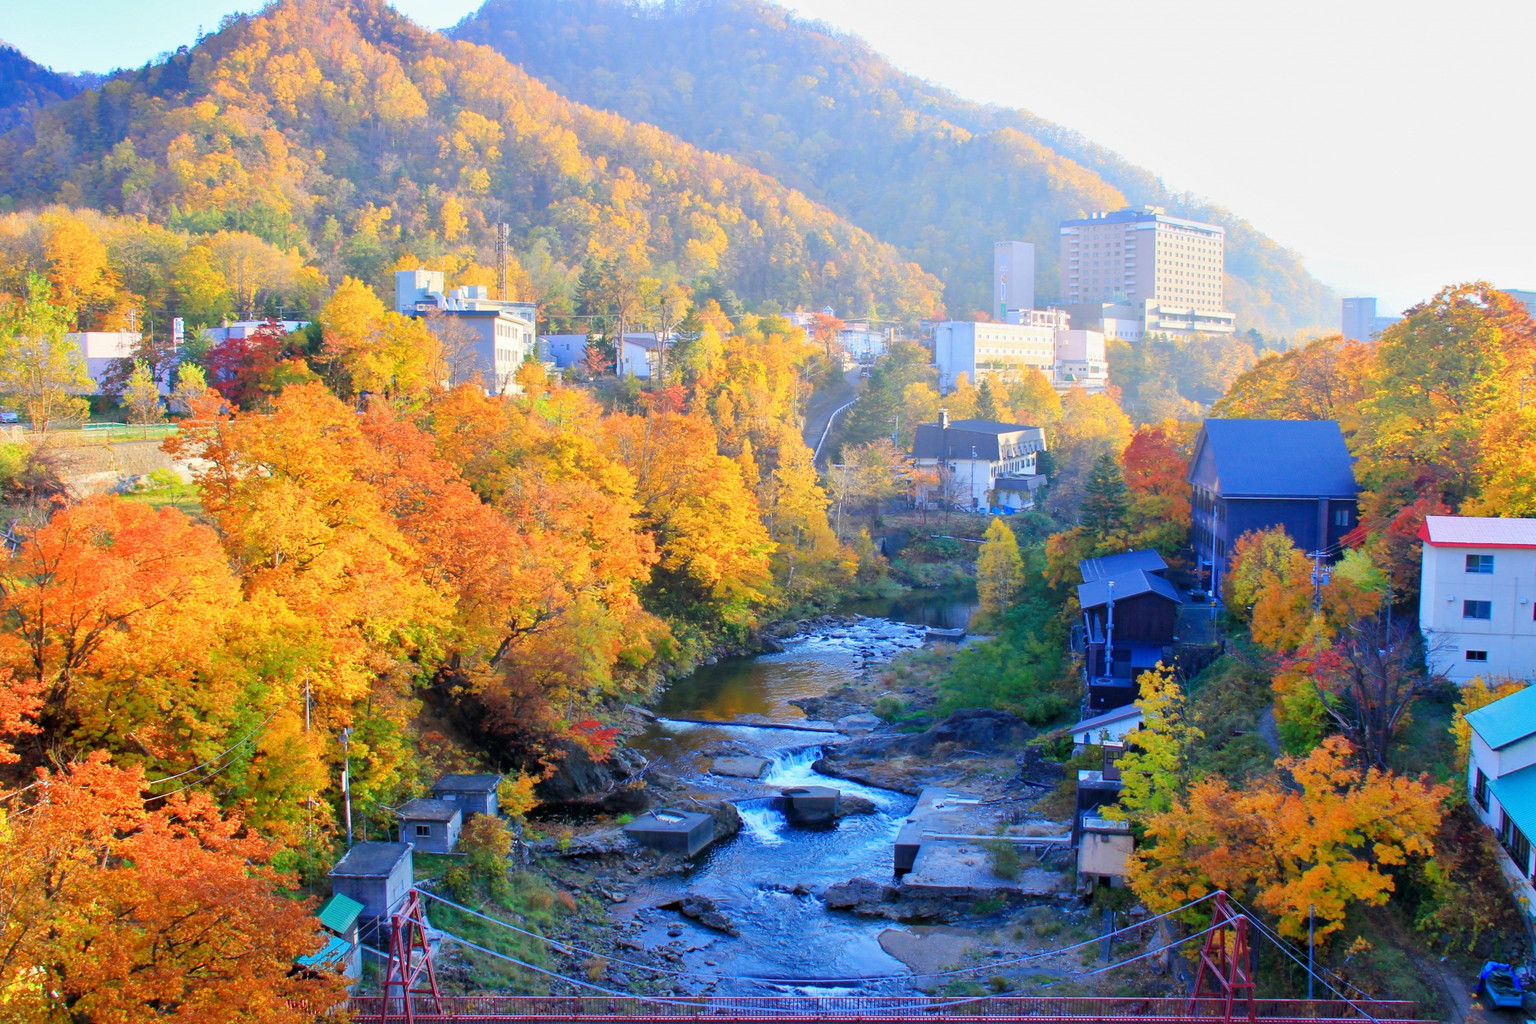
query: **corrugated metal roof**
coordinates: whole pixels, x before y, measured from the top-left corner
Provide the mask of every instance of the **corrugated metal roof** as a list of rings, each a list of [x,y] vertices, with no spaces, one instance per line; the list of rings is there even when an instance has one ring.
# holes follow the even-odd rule
[[[1201,453],[1209,453],[1214,470],[1214,481],[1200,480],[1223,497],[1323,497],[1356,498],[1357,490],[1352,461],[1337,421],[1238,419],[1206,419],[1196,443],[1196,456],[1191,463],[1191,480],[1201,474]]]
[[[1536,547],[1536,519],[1451,516],[1425,516],[1424,536],[1430,543],[1440,545]]]
[[[1528,839],[1536,836],[1536,765],[1532,765],[1490,781],[1490,788],[1509,817]]]
[[[1536,734],[1536,687],[1528,686],[1526,688],[1467,714],[1466,719],[1468,724],[1490,748],[1497,750]]]
[[[434,792],[441,790],[459,792],[483,792],[496,790],[502,778],[500,774],[449,774],[441,777],[433,786]]]
[[[1101,579],[1079,585],[1077,589],[1080,607],[1086,609],[1103,606],[1108,602],[1112,583],[1114,598],[1118,601],[1148,593],[1156,594],[1176,604],[1182,604],[1182,600],[1174,586],[1161,576],[1141,571],[1135,571],[1117,576],[1112,579]]]
[[[334,877],[386,877],[403,858],[410,856],[412,847],[410,843],[396,842],[359,842],[352,847],[332,869],[329,874]]]
[[[406,802],[398,808],[397,815],[403,820],[414,820],[447,822],[462,815],[462,809],[458,803],[437,799],[417,798]]]
[[[332,936],[324,947],[318,953],[298,957],[296,963],[303,966],[323,966],[340,965],[345,962],[351,951],[351,946],[344,940],[338,937]]]
[[[1168,569],[1167,563],[1156,550],[1143,549],[1083,560],[1078,563],[1081,576],[1085,583],[1110,578],[1133,571],[1160,573]]]
[[[343,894],[336,893],[323,902],[317,910],[316,915],[323,926],[338,933],[345,931],[353,925],[365,908],[364,905]]]

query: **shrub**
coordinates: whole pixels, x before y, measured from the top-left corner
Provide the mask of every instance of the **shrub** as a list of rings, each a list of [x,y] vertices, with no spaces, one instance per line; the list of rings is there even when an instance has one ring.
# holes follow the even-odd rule
[[[874,702],[872,708],[872,713],[885,721],[891,721],[900,716],[905,710],[905,703],[899,698],[888,695],[877,698]]]

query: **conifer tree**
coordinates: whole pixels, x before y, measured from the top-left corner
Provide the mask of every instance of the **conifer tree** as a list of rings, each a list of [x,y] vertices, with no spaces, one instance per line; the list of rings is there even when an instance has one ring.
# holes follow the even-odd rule
[[[996,421],[1000,420],[1000,411],[995,391],[990,377],[983,377],[978,390],[976,404],[977,417],[984,420]]]
[[[1079,523],[1098,540],[1125,529],[1130,508],[1130,498],[1123,474],[1113,454],[1105,453],[1096,461],[1087,481]]]

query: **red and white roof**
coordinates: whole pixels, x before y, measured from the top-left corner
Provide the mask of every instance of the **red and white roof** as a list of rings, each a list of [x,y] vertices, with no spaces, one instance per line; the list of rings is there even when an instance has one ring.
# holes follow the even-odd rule
[[[1420,535],[1427,543],[1438,546],[1494,547],[1509,548],[1536,548],[1536,519],[1523,518],[1468,517],[1456,516],[1426,516]]]

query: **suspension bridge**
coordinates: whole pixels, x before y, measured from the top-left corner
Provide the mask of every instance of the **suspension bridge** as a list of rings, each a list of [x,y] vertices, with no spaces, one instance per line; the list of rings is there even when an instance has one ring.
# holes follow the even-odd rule
[[[354,1024],[474,1024],[503,1021],[710,1022],[911,1021],[963,1022],[1026,1021],[1036,1024],[1088,1024],[1112,1021],[1155,1024],[1424,1024],[1414,1003],[1373,998],[1342,981],[1318,974],[1276,935],[1224,893],[1215,893],[1111,934],[1111,940],[1210,901],[1211,924],[1199,931],[1075,977],[1096,976],[1200,941],[1191,993],[1183,997],[1098,997],[1003,994],[961,997],[869,994],[648,996],[623,992],[548,970],[429,926],[424,901],[438,901],[549,944],[561,952],[593,956],[663,975],[721,981],[726,977],[657,968],[577,948],[483,915],[426,889],[413,889],[390,922],[388,951],[373,951],[387,962],[380,996],[353,996],[345,1006]],[[584,995],[444,995],[434,961],[437,946],[448,941],[563,982]],[[1329,993],[1324,999],[1271,999],[1257,995],[1254,938],[1272,942]],[[881,978],[800,979],[732,977],[734,981],[817,986],[950,979],[1043,960],[1105,941],[1099,936],[1080,944],[927,975],[904,975]]]

